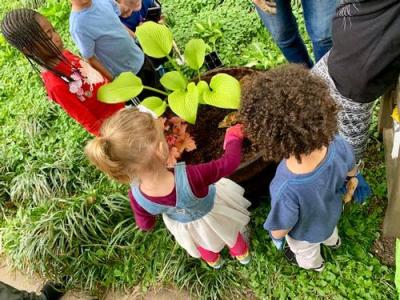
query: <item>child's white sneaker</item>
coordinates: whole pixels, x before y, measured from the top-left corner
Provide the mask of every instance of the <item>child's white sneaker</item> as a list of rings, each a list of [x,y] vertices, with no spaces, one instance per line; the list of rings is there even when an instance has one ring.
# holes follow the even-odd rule
[[[208,265],[215,269],[219,269],[223,266],[224,262],[224,261],[221,256],[220,256],[217,261],[213,262],[207,262]]]
[[[246,253],[242,255],[240,255],[235,257],[242,265],[246,265],[250,263],[251,259],[251,256],[249,251],[246,251]]]

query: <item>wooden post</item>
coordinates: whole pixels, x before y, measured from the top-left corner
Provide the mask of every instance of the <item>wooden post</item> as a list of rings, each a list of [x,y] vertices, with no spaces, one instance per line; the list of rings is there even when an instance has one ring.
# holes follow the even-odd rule
[[[390,93],[386,93],[382,99],[379,120],[379,128],[383,134],[385,153],[385,160],[388,195],[388,205],[387,207],[383,225],[383,232],[384,236],[395,237],[400,238],[400,156],[393,160],[391,156],[393,145],[393,139],[394,135],[393,122],[391,115],[396,104],[400,113],[400,77],[396,89]]]

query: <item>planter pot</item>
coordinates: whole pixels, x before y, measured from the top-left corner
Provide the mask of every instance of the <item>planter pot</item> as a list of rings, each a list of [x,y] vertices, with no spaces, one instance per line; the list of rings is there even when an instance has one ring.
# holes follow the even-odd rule
[[[219,57],[217,53],[218,52],[213,51],[205,56],[205,62],[204,62],[207,69],[208,70],[212,70],[217,68],[221,68],[223,65],[223,63]]]
[[[218,129],[218,124],[231,110],[222,109],[204,105],[199,107],[198,118],[194,127],[190,126],[189,130],[194,137],[197,144],[198,149],[193,152],[185,153],[183,159],[189,163],[195,163],[206,162],[220,157],[223,152],[222,146],[225,133],[225,129]],[[275,173],[276,168],[276,164],[272,162],[267,162],[263,160],[261,153],[255,152],[249,141],[244,141],[242,162],[238,169],[229,177],[245,188],[247,198],[254,202],[261,197],[267,196],[269,192],[269,184]],[[212,76],[220,73],[226,73],[234,77],[239,80],[244,76],[253,74],[258,71],[249,68],[240,67],[236,68],[218,68],[205,73],[200,79],[210,82]]]

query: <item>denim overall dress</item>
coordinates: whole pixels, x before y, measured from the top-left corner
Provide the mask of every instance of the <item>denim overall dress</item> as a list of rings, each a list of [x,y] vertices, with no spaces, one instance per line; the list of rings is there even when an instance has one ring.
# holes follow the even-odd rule
[[[139,185],[133,183],[131,186],[132,193],[135,199],[140,206],[152,215],[165,214],[171,219],[183,223],[188,223],[200,219],[209,213],[213,209],[216,190],[215,185],[210,185],[208,193],[205,197],[199,198],[194,195],[191,189],[188,179],[184,161],[176,164],[175,169],[175,178],[176,200],[176,205],[172,206],[164,205],[153,202],[144,197],[140,190]]]

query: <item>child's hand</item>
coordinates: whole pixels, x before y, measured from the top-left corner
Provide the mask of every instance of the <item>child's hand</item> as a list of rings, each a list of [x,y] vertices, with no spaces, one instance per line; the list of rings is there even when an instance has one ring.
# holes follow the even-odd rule
[[[235,139],[243,139],[244,135],[243,133],[243,129],[241,124],[237,124],[237,125],[231,127],[226,130],[225,138],[224,140],[223,149],[225,149],[228,142]]]
[[[365,179],[361,173],[359,173],[355,176],[358,180],[358,184],[353,196],[354,201],[359,204],[361,204],[365,202],[367,198],[371,196],[372,192],[368,184]]]
[[[344,194],[344,202],[346,203],[350,201],[352,196],[355,203],[361,204],[365,202],[368,197],[372,194],[371,190],[368,184],[362,174],[358,172],[356,175],[348,178],[341,189]],[[352,184],[351,185],[353,179],[355,187],[355,189]]]

